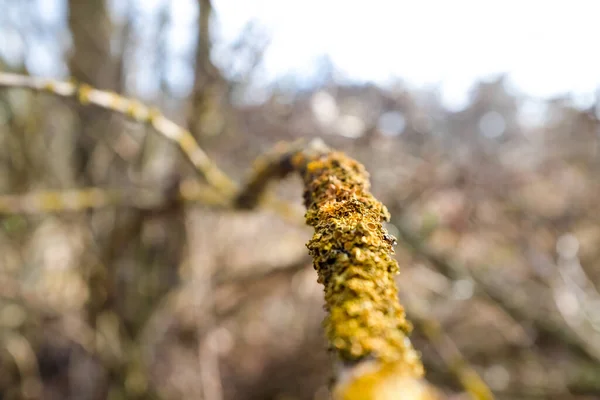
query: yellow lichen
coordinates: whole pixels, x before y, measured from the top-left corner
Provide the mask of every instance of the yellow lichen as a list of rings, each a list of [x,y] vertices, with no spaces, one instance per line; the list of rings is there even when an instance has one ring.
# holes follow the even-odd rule
[[[397,290],[393,277],[398,271],[398,265],[392,256],[394,239],[381,224],[389,218],[388,210],[369,193],[368,174],[362,165],[338,152],[327,152],[308,157],[292,157],[291,161],[296,170],[300,171],[305,185],[304,200],[307,208],[306,222],[315,228],[314,236],[307,245],[318,273],[318,281],[324,285],[326,308],[328,312],[325,323],[325,329],[330,345],[342,361],[351,362],[371,358],[384,363],[399,363],[409,370],[414,377],[419,377],[423,371],[418,355],[406,337],[412,328],[405,317],[405,313],[397,298]]]
[[[39,196],[41,204],[41,208],[45,210],[57,210],[62,208],[63,202],[61,196],[56,192],[48,192]]]
[[[197,148],[197,144],[194,138],[191,133],[192,132],[186,131],[185,131],[178,137],[177,141],[181,149],[187,154],[192,154]]]
[[[42,90],[46,91],[51,93],[56,91],[56,87],[55,83],[51,81],[46,81],[42,87]]]
[[[235,199],[235,204],[242,209],[256,207],[269,182],[295,171],[300,174],[304,182],[304,201],[307,211],[305,215],[306,223],[314,228],[313,237],[307,244],[318,274],[318,282],[324,285],[326,317],[324,325],[330,348],[345,371],[352,370],[350,378],[346,372],[338,373],[334,389],[334,400],[357,400],[394,399],[428,400],[433,398],[426,382],[422,380],[423,368],[420,358],[408,338],[411,327],[398,300],[394,276],[400,270],[393,256],[396,239],[387,232],[383,224],[390,216],[387,208],[373,197],[369,191],[368,173],[362,165],[339,152],[332,152],[323,143],[313,141],[307,145],[301,142],[277,147],[271,152],[259,158],[255,164],[249,181]],[[376,368],[365,371],[361,367],[365,365]]]
[[[90,95],[93,89],[92,87],[86,84],[80,84],[78,88],[78,100],[80,104],[85,105],[89,103],[90,99]]]

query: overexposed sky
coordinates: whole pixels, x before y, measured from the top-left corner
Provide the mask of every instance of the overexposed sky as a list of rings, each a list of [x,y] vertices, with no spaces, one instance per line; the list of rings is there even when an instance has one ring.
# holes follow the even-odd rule
[[[600,0],[505,0],[497,1],[475,0],[250,0],[214,0],[223,36],[233,39],[248,20],[255,19],[267,28],[272,38],[265,60],[265,68],[269,76],[276,77],[293,70],[301,74],[319,54],[328,54],[336,66],[352,78],[382,82],[397,76],[416,86],[441,83],[446,102],[459,101],[474,80],[506,71],[519,90],[531,95],[545,97],[567,92],[589,94],[600,86],[599,20],[600,16]]]
[[[384,83],[400,78],[413,87],[440,85],[443,102],[449,107],[459,107],[467,101],[468,88],[477,80],[506,72],[515,88],[531,96],[546,97],[570,92],[578,95],[584,105],[600,85],[600,65],[599,38],[600,0],[304,0],[213,0],[217,18],[215,34],[221,44],[237,40],[248,22],[255,21],[271,39],[265,55],[261,79],[269,81],[294,74],[301,79],[314,76],[316,60],[326,54],[346,78]],[[129,10],[129,3],[119,0],[108,0],[116,21],[133,11],[140,31],[157,30],[157,10],[170,4],[170,27],[168,31],[169,79],[184,93],[194,75],[188,60],[192,57],[195,37],[194,28],[198,17],[197,0],[134,0]],[[33,41],[26,43],[16,30],[5,24],[0,29],[5,40],[0,42],[0,54],[16,60],[24,56],[25,48],[31,61],[28,66],[34,74],[57,76],[69,72],[57,63],[61,56],[60,47],[69,42],[63,34],[59,40]],[[66,30],[66,0],[35,0],[35,11],[44,24],[62,24]],[[140,93],[155,90],[148,82],[156,82],[155,77],[149,75],[144,79],[137,79]],[[140,78],[152,73],[151,59],[141,61],[142,70],[137,73]],[[22,16],[6,14],[0,21],[20,21]],[[144,56],[150,53],[142,48],[137,52]],[[218,50],[215,54],[217,65],[220,61]]]

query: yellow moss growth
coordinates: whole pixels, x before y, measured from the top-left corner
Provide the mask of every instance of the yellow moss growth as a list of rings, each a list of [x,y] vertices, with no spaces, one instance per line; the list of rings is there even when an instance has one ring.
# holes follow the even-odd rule
[[[238,208],[255,208],[270,181],[281,178],[294,171],[300,174],[304,182],[304,202],[307,209],[305,221],[315,229],[314,235],[307,245],[318,273],[318,280],[324,287],[327,316],[324,325],[330,348],[336,356],[339,368],[333,390],[333,400],[433,400],[435,396],[429,385],[422,378],[424,371],[419,356],[408,339],[411,327],[398,300],[394,276],[400,271],[393,255],[394,237],[387,232],[382,223],[390,219],[387,209],[369,193],[368,174],[362,165],[339,152],[333,152],[320,141],[282,145],[257,160],[249,180],[234,202]]]
[[[387,233],[382,223],[390,218],[386,208],[369,193],[368,174],[362,165],[339,152],[327,152],[310,156],[297,155],[291,158],[295,168],[301,172],[305,185],[304,200],[307,208],[306,222],[315,228],[315,233],[307,245],[318,273],[318,281],[324,286],[327,315],[325,329],[331,347],[342,361],[349,362],[372,358],[384,364],[399,364],[411,371],[410,375],[417,377],[422,375],[423,367],[407,336],[412,328],[405,317],[405,313],[397,298],[397,290],[393,277],[399,270],[397,263],[392,256],[395,238]]]

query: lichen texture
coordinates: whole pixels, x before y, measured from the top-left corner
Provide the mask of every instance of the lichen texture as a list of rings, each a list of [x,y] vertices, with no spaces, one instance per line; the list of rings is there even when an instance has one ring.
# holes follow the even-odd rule
[[[330,345],[342,361],[356,361],[370,357],[385,363],[395,363],[400,362],[415,375],[422,375],[422,365],[407,336],[411,328],[405,317],[404,310],[398,301],[394,275],[399,272],[398,264],[392,255],[395,240],[381,224],[390,218],[387,209],[369,193],[368,175],[363,166],[339,152],[330,152],[307,159],[300,153],[291,160],[301,173],[305,185],[304,200],[307,208],[306,222],[316,230],[307,246],[313,258],[319,282],[324,285],[327,316],[325,326]]]
[[[394,276],[400,271],[397,262],[393,257],[395,238],[389,234],[383,225],[390,217],[385,206],[375,199],[369,191],[368,174],[363,166],[340,152],[331,151],[321,143],[305,146],[278,147],[258,162],[246,187],[248,191],[239,195],[237,202],[241,207],[255,207],[269,180],[280,178],[293,171],[299,172],[304,182],[304,201],[306,208],[306,223],[314,227],[314,235],[307,245],[318,274],[318,280],[324,287],[327,316],[324,325],[330,348],[336,356],[336,382],[333,389],[334,400],[415,399],[434,399],[426,382],[422,380],[423,368],[420,358],[408,338],[411,327],[399,302]]]

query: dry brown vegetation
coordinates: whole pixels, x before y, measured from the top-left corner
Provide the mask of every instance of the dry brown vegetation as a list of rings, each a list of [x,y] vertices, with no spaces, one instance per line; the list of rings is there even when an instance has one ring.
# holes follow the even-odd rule
[[[446,399],[491,398],[490,389],[497,399],[594,399],[600,397],[600,268],[597,261],[600,244],[600,223],[597,213],[600,132],[599,105],[584,110],[574,107],[566,97],[547,101],[545,117],[534,124],[522,119],[532,100],[508,90],[505,78],[478,84],[469,107],[459,112],[444,110],[434,93],[368,85],[340,85],[333,80],[312,89],[292,93],[276,88],[262,105],[240,105],[236,96],[246,82],[225,79],[208,58],[211,42],[206,18],[199,16],[199,47],[190,62],[196,74],[193,94],[177,98],[165,83],[165,70],[158,64],[159,94],[145,101],[175,121],[190,128],[206,157],[159,134],[152,112],[136,121],[135,107],[120,113],[86,105],[85,96],[65,98],[26,89],[0,88],[0,398],[87,399],[163,398],[168,399],[328,399],[333,369],[322,322],[326,316],[324,297],[305,245],[312,235],[301,219],[302,181],[293,175],[269,186],[259,208],[237,207],[226,199],[253,176],[252,162],[278,142],[318,137],[362,163],[370,173],[371,193],[388,208],[392,219],[382,227],[399,240],[394,253],[402,274],[396,277],[400,301],[414,327],[410,341],[422,355],[426,377]],[[126,83],[136,67],[127,54],[141,44],[132,33],[133,14],[120,24],[114,21],[103,2],[68,1],[68,23],[73,49],[64,59],[73,78],[101,89],[139,97]],[[90,206],[66,210],[53,194],[87,187]],[[1,70],[27,74],[29,66],[0,61]],[[400,135],[383,122],[386,114],[404,122]],[[261,185],[236,206],[255,202]],[[323,113],[323,102],[334,105],[335,113]],[[212,175],[197,172],[217,166]],[[111,50],[110,40],[118,42],[119,51]],[[209,1],[199,1],[199,7],[210,8]]]

